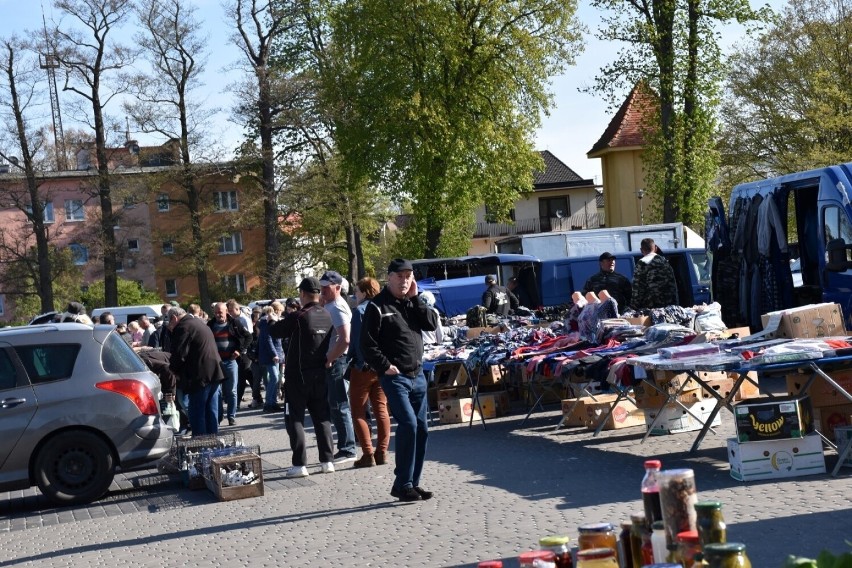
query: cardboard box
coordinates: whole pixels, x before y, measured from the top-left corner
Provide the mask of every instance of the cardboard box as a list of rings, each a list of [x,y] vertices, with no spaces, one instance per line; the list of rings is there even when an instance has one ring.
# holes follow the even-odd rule
[[[588,397],[590,395],[594,395],[603,394],[604,390],[600,381],[594,381],[596,382],[576,383],[570,383],[567,388],[572,392],[568,394],[572,394],[574,398]]]
[[[736,328],[729,328],[725,330],[722,334],[722,338],[729,338],[735,335],[741,339],[747,337],[751,334],[749,327],[738,327]]]
[[[562,401],[562,405],[563,419],[562,424],[566,426],[585,426],[588,420],[585,407],[585,402],[592,400],[588,398],[570,398]]]
[[[734,398],[735,401],[745,400],[748,399],[760,397],[760,392],[757,371],[750,371],[747,375],[749,380],[744,380]],[[728,373],[729,378],[735,381],[738,377],[738,373]]]
[[[465,423],[469,422],[472,413],[475,422],[480,420],[480,414],[478,409],[474,409],[472,398],[461,398],[459,399],[451,399],[439,401],[439,422],[442,424],[452,424]],[[482,411],[486,419],[496,417],[496,409],[494,405],[494,401],[480,396],[480,402],[482,407]]]
[[[852,402],[846,404],[816,408],[814,410],[814,423],[821,433],[828,439],[834,439],[837,428],[848,426],[852,425]]]
[[[834,438],[837,448],[838,455],[842,452],[852,435],[852,426],[837,426],[834,431]],[[842,463],[843,466],[852,466],[852,451],[850,451]]]
[[[811,399],[813,407],[833,406],[852,402],[830,384],[822,376],[816,376],[807,393]],[[787,375],[786,380],[788,395],[798,395],[808,378],[808,374],[803,373]],[[852,369],[827,373],[838,385],[848,393],[852,393]]]
[[[790,397],[756,398],[735,403],[733,407],[738,440],[742,442],[750,442],[789,438],[802,438],[813,431],[813,413],[809,397]]]
[[[466,369],[463,363],[459,362],[454,362],[450,363],[437,363],[434,370],[434,379],[435,385],[441,388],[465,385],[469,383],[469,377]]]
[[[644,410],[645,425],[649,428],[659,413],[661,415],[650,431],[651,435],[664,435],[701,430],[715,406],[715,399],[711,401],[707,400],[695,402],[687,407],[699,418],[695,417],[678,405],[673,403],[665,405],[662,409]],[[711,425],[716,426],[721,425],[721,412],[718,412]]]
[[[510,399],[508,391],[498,391],[496,392],[480,392],[479,397],[483,404],[483,408],[485,408],[485,400],[488,399],[493,406],[497,417],[509,415],[510,409]]]
[[[662,388],[673,394],[677,392],[679,387],[686,382],[684,388],[680,391],[683,393],[693,390],[697,390],[701,388],[700,384],[693,379],[686,373],[667,371],[655,370],[653,374],[656,384]],[[698,371],[694,373],[704,381],[719,380],[728,378],[727,373],[723,372]]]
[[[644,381],[634,385],[634,394],[636,402],[636,406],[643,409],[656,410],[662,407],[668,400],[668,395],[655,390],[653,386]],[[701,388],[686,391],[682,394],[677,396],[675,399],[687,405],[693,404],[702,400],[701,393]]]
[[[845,326],[842,311],[840,305],[835,303],[824,303],[820,304],[813,304],[765,314],[761,316],[762,325],[765,329],[772,315],[780,315],[781,320],[777,330],[766,335],[771,338],[812,338],[845,335]]]
[[[465,337],[469,339],[477,338],[484,334],[496,334],[501,332],[502,328],[499,326],[495,326],[493,327],[478,327],[468,328]]]
[[[462,387],[442,388],[437,389],[437,398],[438,402],[446,400],[470,397],[470,388],[466,386],[460,386]]]
[[[740,442],[734,438],[728,439],[728,454],[731,477],[740,481],[744,481],[796,477],[806,475],[826,473],[825,461],[821,438],[814,434],[803,438],[793,439],[785,439],[757,442]]]
[[[634,325],[640,325],[644,327],[649,327],[652,323],[650,316],[640,316],[642,317],[624,318],[629,324]]]
[[[489,365],[486,369],[478,368],[475,372],[480,385],[495,385],[506,382],[508,374],[502,365]]]
[[[627,400],[622,400],[618,404],[607,417],[603,430],[610,430],[619,429],[634,426],[639,426],[644,424],[644,415],[642,410],[638,408]],[[589,398],[584,404],[588,420],[586,426],[591,430],[595,430],[603,417],[608,411],[612,404],[616,400],[617,395],[604,395],[596,396],[598,403]]]
[[[716,398],[709,390],[713,390],[718,395],[724,398],[728,396],[733,388],[735,381],[729,378],[718,379],[707,381],[707,386],[710,389],[703,387],[701,389],[701,398],[707,400],[712,400],[715,404]]]

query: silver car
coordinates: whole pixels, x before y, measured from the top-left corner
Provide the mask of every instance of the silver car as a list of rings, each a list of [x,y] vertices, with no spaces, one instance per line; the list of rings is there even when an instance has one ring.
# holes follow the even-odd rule
[[[169,452],[174,432],[166,426],[160,415],[161,388],[158,379],[111,326],[70,323],[49,324],[0,329],[0,490],[22,489],[36,485],[52,501],[63,504],[84,503],[98,499],[108,490],[117,467],[126,468],[157,460]]]

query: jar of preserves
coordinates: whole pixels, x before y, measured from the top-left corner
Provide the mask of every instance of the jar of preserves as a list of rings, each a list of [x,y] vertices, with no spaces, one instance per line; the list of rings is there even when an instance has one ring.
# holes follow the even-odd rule
[[[746,546],[741,543],[716,543],[706,545],[703,549],[703,559],[707,567],[712,568],[751,568],[751,564],[745,552]]]
[[[695,504],[696,516],[696,523],[700,545],[703,547],[708,544],[721,543],[726,543],[726,525],[722,516],[721,509],[721,502],[717,501],[699,501]]]
[[[632,561],[634,568],[639,568],[649,563],[653,560],[652,553],[646,560],[643,556],[643,546],[646,536],[649,531],[646,522],[646,518],[644,513],[635,513],[631,515],[631,532],[630,536]],[[650,533],[647,537],[650,548]]]
[[[546,550],[538,550],[521,553],[519,556],[519,562],[520,568],[556,568],[555,555],[552,551]]]
[[[556,568],[573,568],[573,563],[568,536],[548,536],[540,539],[539,542],[540,549],[552,551],[555,556],[555,560]]]
[[[621,530],[618,541],[618,557],[621,568],[634,568],[631,541],[631,534],[632,522],[621,522]]]
[[[610,548],[591,548],[578,551],[577,556],[577,568],[618,568],[618,563],[615,550]]]
[[[611,548],[614,553],[617,549],[617,537],[614,525],[607,523],[598,523],[579,526],[578,531],[579,535],[578,540],[578,546],[579,550],[583,550],[597,548]]]
[[[690,469],[661,470],[659,477],[659,486],[661,505],[667,545],[676,545],[676,537],[678,533],[691,530],[696,530],[696,515],[695,504],[697,500],[697,492],[694,471]]]
[[[691,568],[696,562],[696,555],[701,554],[701,547],[699,543],[699,536],[697,531],[685,531],[677,534],[678,550],[676,560],[682,564],[683,568]]]

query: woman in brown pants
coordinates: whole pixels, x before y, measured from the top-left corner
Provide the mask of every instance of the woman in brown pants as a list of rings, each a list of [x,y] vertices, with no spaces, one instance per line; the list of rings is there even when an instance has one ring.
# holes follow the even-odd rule
[[[355,284],[355,293],[358,303],[357,309],[353,310],[350,334],[350,380],[349,395],[354,427],[357,439],[361,446],[363,454],[354,464],[355,468],[369,467],[386,464],[390,437],[390,422],[385,395],[381,387],[377,373],[365,364],[360,348],[360,332],[364,312],[369,301],[379,293],[380,287],[375,279],[366,276]],[[374,453],[370,426],[366,418],[366,404],[369,399],[377,426],[377,441]]]

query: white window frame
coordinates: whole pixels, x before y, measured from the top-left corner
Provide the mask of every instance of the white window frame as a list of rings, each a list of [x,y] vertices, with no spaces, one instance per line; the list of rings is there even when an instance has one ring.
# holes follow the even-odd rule
[[[174,250],[174,246],[173,241],[170,240],[162,242],[162,255],[173,255],[175,251]]]
[[[242,273],[235,274],[227,274],[223,276],[223,281],[226,286],[234,288],[236,292],[241,293],[247,292],[246,285],[245,275]]]
[[[226,212],[239,211],[238,194],[237,190],[228,190],[226,191],[218,191],[214,193],[214,208],[216,212]]]
[[[46,224],[51,224],[55,222],[55,215],[53,203],[50,201],[44,203],[43,216],[43,222]],[[25,204],[25,212],[31,217],[33,213],[32,204]],[[27,223],[31,222],[30,221],[28,216]]]
[[[75,265],[80,266],[87,264],[89,259],[89,255],[88,248],[78,243],[73,243],[68,246],[72,252],[72,259]]]
[[[237,231],[220,237],[219,248],[218,255],[223,255],[238,254],[243,252],[243,246],[241,232]]]
[[[85,221],[85,209],[83,204],[83,200],[73,199],[66,199],[64,202],[65,218],[66,222],[80,222]]]
[[[127,244],[128,242],[128,250],[132,252],[137,252],[140,250],[140,246],[139,239],[135,238],[136,239],[128,239]],[[135,247],[131,245],[133,244],[131,243],[135,243]]]
[[[170,209],[170,199],[168,193],[160,193],[157,197],[157,208],[158,212],[168,212]]]
[[[166,297],[174,297],[178,296],[178,288],[176,279],[166,279],[164,283],[165,287]],[[174,289],[170,293],[170,287]]]

